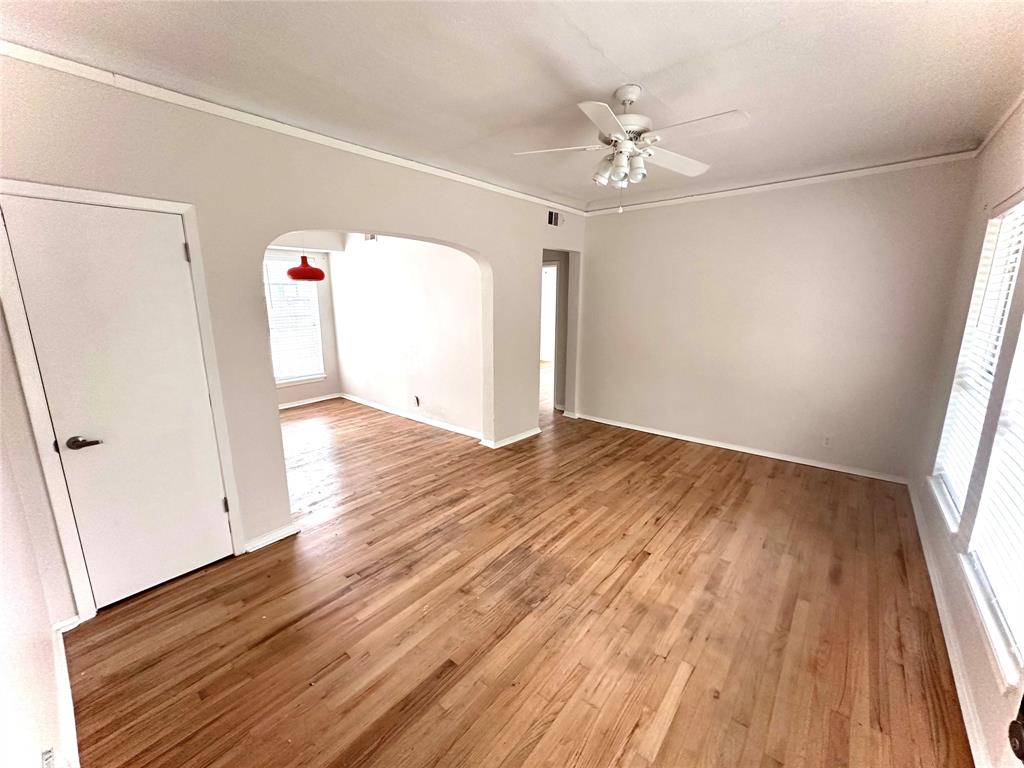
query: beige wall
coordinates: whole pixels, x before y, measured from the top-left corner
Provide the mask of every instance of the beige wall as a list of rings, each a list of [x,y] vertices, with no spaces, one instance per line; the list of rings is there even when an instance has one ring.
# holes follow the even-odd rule
[[[900,476],[910,472],[926,410],[924,401],[957,264],[965,207],[972,183],[972,163],[959,162],[752,194],[589,218],[586,233],[578,412],[582,414],[813,461]]]
[[[458,250],[433,243],[385,236],[367,242],[359,234],[351,238],[344,253],[332,253],[331,262],[341,392],[419,418],[430,419],[479,436],[483,422],[482,403],[481,271],[473,259]],[[414,396],[420,396],[420,406],[415,406]]]
[[[5,460],[23,508],[24,521],[32,541],[44,594],[50,623],[55,624],[75,618],[76,612],[54,518],[50,506],[31,426],[20,383],[4,314],[0,311],[0,433],[3,437]]]
[[[916,455],[910,478],[920,532],[954,670],[959,695],[977,764],[1009,768],[1017,764],[1007,748],[1006,726],[1015,715],[1024,692],[1024,681],[1005,689],[994,667],[987,639],[948,528],[926,480],[933,468],[980,255],[985,227],[994,207],[1024,188],[1024,107],[1019,107],[978,158],[977,184],[969,201],[969,215],[963,231],[957,277],[943,320],[944,337],[936,356],[936,363],[923,382],[922,400],[927,406],[923,428],[915,438]]]
[[[1,175],[9,178],[187,202],[196,206],[229,434],[246,538],[251,539],[287,524],[289,510],[259,262],[268,244],[283,233],[305,229],[372,232],[412,236],[455,245],[479,261],[483,283],[483,434],[498,439],[537,427],[536,347],[539,330],[539,257],[544,248],[581,250],[583,219],[567,214],[565,227],[548,227],[545,206],[241,124],[25,63],[2,59],[4,122]]]
[[[41,752],[51,749],[63,759],[77,761],[73,731],[61,733],[69,725],[66,715],[70,698],[62,646],[51,625],[50,612],[29,521],[48,510],[37,508],[38,498],[29,503],[22,497],[15,476],[15,464],[21,462],[20,447],[15,455],[5,430],[0,450],[0,604],[3,613],[0,629],[0,747],[0,764],[7,766],[41,766]]]

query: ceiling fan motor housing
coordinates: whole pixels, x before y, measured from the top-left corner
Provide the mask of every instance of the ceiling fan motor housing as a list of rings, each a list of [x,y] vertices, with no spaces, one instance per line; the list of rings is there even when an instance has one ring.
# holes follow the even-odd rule
[[[644,115],[636,113],[621,114],[616,116],[622,126],[625,130],[629,140],[635,142],[640,139],[642,135],[650,130],[653,124],[652,120],[648,117]],[[615,139],[601,133],[600,140],[609,146],[615,143]]]

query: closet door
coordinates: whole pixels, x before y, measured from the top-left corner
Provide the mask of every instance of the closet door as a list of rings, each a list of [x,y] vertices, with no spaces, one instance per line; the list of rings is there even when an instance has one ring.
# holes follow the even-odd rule
[[[232,553],[221,471],[207,384],[189,263],[185,257],[183,223],[178,215],[4,195],[0,201],[59,452],[96,603],[102,607]]]

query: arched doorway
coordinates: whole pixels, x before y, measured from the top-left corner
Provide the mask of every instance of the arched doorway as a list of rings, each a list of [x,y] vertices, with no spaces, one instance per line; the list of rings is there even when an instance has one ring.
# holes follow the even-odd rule
[[[276,237],[264,254],[263,276],[272,364],[281,412],[282,437],[293,519],[300,523],[314,513],[317,520],[338,512],[345,478],[339,477],[339,442],[352,439],[338,419],[357,418],[352,403],[480,440],[485,436],[489,406],[487,375],[489,272],[464,250],[429,240],[386,234],[328,230],[303,230]],[[292,281],[286,272],[304,257],[325,273],[320,282]]]

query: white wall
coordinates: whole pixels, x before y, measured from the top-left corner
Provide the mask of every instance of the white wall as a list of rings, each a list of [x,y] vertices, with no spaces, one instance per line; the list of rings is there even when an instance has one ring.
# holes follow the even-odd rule
[[[447,246],[415,240],[381,236],[369,242],[357,235],[349,239],[345,252],[332,254],[334,311],[342,392],[416,417],[432,419],[479,435],[482,427],[482,292],[480,268],[470,256]],[[420,396],[420,406],[415,405],[413,396]]]
[[[192,203],[196,206],[220,377],[226,401],[226,421],[247,540],[289,525],[289,507],[260,267],[266,246],[280,234],[300,230],[366,231],[413,236],[458,246],[480,262],[483,287],[483,434],[497,440],[535,428],[537,421],[537,340],[539,332],[539,254],[546,248],[581,250],[583,219],[570,213],[563,227],[548,227],[546,206],[240,123],[31,64],[3,58],[0,90],[4,111],[0,174],[9,178]]]
[[[972,163],[960,162],[587,219],[578,413],[814,461],[899,476],[909,474],[926,412],[922,398],[938,347],[948,296],[959,257],[959,242],[972,181]]]
[[[324,280],[316,283],[317,291],[325,376],[323,380],[293,384],[276,384],[279,406],[337,394],[340,390],[340,384],[332,293],[332,270],[328,252],[310,250],[306,251],[311,263],[323,269],[325,276]],[[344,247],[343,233],[319,233],[330,237],[318,238],[324,242],[332,242],[339,251]],[[290,247],[293,241],[302,240],[302,233],[292,233],[284,237],[276,239],[272,245],[286,245]],[[294,251],[296,265],[302,253]],[[278,254],[283,252],[277,249]]]
[[[1024,107],[1020,106],[979,156],[977,184],[969,200],[969,217],[964,228],[956,283],[943,318],[944,337],[930,375],[923,378],[922,402],[928,406],[923,428],[917,439],[911,482],[917,520],[938,605],[958,691],[977,765],[1004,768],[1018,765],[1009,751],[1005,732],[1024,695],[1024,681],[1006,689],[996,669],[984,629],[970,593],[950,532],[926,482],[933,468],[978,264],[985,227],[994,206],[1024,188]]]

